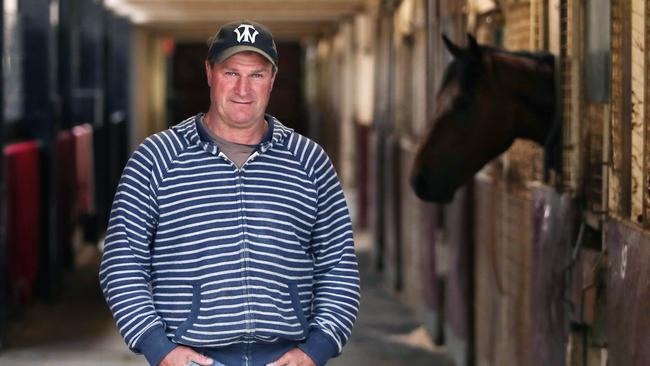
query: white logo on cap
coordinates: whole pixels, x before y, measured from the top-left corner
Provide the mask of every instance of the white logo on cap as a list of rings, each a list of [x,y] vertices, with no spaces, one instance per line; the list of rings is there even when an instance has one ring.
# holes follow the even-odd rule
[[[241,43],[242,41],[251,43],[255,43],[256,36],[260,33],[251,25],[244,24],[240,24],[234,31],[237,35],[237,41]],[[242,27],[243,31],[239,32]],[[255,32],[251,34],[251,30]]]

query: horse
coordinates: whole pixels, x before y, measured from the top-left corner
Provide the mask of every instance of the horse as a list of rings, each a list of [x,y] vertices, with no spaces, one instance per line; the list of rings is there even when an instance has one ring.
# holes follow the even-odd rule
[[[467,34],[467,48],[459,47],[443,35],[443,42],[454,58],[446,67],[441,85],[435,100],[435,109],[429,129],[418,145],[410,176],[410,183],[417,196],[424,200],[443,204],[451,201],[456,190],[464,184],[487,163],[508,149],[516,138],[530,139],[545,147],[545,174],[551,169],[559,173],[561,164],[560,151],[561,124],[556,112],[555,71],[555,57],[549,53],[513,52],[478,44],[474,37]]]

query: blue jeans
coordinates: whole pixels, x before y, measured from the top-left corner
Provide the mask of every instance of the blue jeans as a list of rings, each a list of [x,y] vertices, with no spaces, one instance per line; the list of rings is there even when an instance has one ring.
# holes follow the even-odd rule
[[[281,341],[272,344],[252,343],[247,343],[235,344],[230,346],[218,348],[210,348],[198,349],[199,352],[215,360],[214,366],[262,366],[275,361],[288,351],[296,347],[301,342],[295,341]]]
[[[211,365],[214,366],[227,366],[217,361],[213,361],[215,362]],[[192,362],[187,366],[202,366],[194,362]]]
[[[211,365],[214,366],[227,366],[217,361],[213,361],[215,362]],[[187,366],[202,366],[197,363],[193,361]]]

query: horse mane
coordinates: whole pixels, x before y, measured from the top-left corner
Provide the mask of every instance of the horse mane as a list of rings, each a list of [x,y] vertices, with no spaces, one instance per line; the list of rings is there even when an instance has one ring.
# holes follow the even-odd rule
[[[544,179],[547,180],[549,176],[549,171],[553,170],[560,175],[562,174],[562,126],[561,115],[556,111],[549,131],[546,140],[541,144],[544,149]],[[546,66],[551,69],[555,68],[556,57],[551,53],[543,51],[532,52],[526,51],[511,51],[485,46],[481,46],[482,49],[499,54],[505,54],[510,56],[523,57],[536,62],[538,64]]]
[[[511,51],[486,45],[480,45],[481,51],[486,51],[491,53],[511,55],[512,56],[523,57],[544,65],[550,66],[554,66],[555,62],[555,56],[551,53],[544,51],[527,51],[521,50],[515,51]]]
[[[439,95],[451,81],[457,78],[463,91],[472,91],[472,87],[479,76],[481,72],[480,63],[479,59],[474,59],[470,57],[454,58],[449,64],[444,72],[441,85],[438,92]],[[495,54],[518,57],[522,57],[543,65],[550,67],[554,67],[555,61],[555,56],[550,53],[542,51],[535,52],[525,51],[510,51],[483,45],[480,45],[480,51]]]

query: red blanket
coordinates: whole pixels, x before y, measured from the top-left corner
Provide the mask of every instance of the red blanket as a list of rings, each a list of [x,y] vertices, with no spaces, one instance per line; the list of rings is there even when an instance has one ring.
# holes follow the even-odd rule
[[[8,283],[10,301],[16,305],[22,303],[31,295],[38,269],[39,249],[39,243],[41,239],[41,213],[39,159],[39,146],[37,142],[31,141],[5,146],[4,151],[4,157],[6,164],[7,220],[7,249]]]

